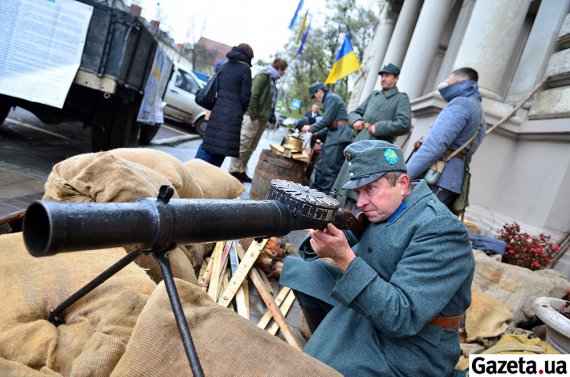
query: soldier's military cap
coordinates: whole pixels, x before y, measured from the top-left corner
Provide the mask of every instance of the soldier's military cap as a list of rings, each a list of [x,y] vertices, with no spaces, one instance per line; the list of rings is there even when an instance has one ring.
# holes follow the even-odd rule
[[[349,181],[341,188],[346,189],[356,189],[374,181],[380,178],[389,172],[394,171],[406,172],[407,168],[405,162],[403,152],[399,147],[385,141],[377,140],[362,140],[354,143],[345,148],[344,153],[349,169]]]

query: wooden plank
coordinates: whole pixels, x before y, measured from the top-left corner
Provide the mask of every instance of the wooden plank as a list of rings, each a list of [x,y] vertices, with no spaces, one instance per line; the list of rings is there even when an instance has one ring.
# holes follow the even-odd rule
[[[223,273],[222,283],[221,285],[219,294],[226,288],[229,282],[230,278],[230,273],[229,269],[226,269],[224,275]],[[230,303],[229,308],[233,311],[235,312],[236,310],[234,307],[233,303]]]
[[[271,311],[267,310],[258,323],[257,326],[261,328],[261,329],[265,329],[267,325],[268,325],[272,318]],[[283,301],[287,296],[291,289],[288,287],[283,287],[280,291],[275,299],[275,301],[276,305],[280,306]]]
[[[224,246],[224,242],[217,242],[214,250],[212,254],[213,264],[212,268],[211,279],[208,289],[208,295],[213,299],[211,300],[217,301],[217,296],[219,288],[221,281],[220,273],[222,261],[222,254]]]
[[[280,309],[285,317],[288,313],[295,299],[294,293],[291,290],[284,301],[280,307]],[[267,330],[270,334],[275,335],[279,329],[279,325],[275,321]]]
[[[204,279],[204,275],[207,267],[208,262],[204,259],[203,258],[200,269],[198,276],[198,280],[200,283],[200,287]]]
[[[26,210],[24,209],[25,210],[21,210],[2,216],[0,216],[0,224],[8,223],[10,222],[22,220],[25,214]]]
[[[264,271],[260,268],[259,267],[255,267],[259,273],[263,281],[266,286],[267,289],[273,297],[274,294],[274,291],[272,285]]]
[[[249,320],[249,313],[248,308],[246,304],[246,299],[242,281],[242,284],[237,291],[235,296],[235,300],[236,312],[241,316]],[[232,276],[233,277],[237,271],[239,264],[239,259],[237,251],[236,245],[239,241],[231,241],[230,249],[229,254],[229,259],[231,268]],[[247,280],[243,281],[247,284]]]
[[[242,283],[241,288],[243,289],[245,300],[245,310],[247,318],[249,319],[250,315],[250,297],[249,293],[250,291],[249,286],[249,282],[246,278]],[[241,259],[245,256],[245,252],[241,244],[237,243],[236,244],[236,250],[239,258]]]
[[[220,270],[219,274],[220,276],[220,282],[218,290],[216,297],[216,300],[221,297],[222,292],[226,289],[227,285],[223,286],[223,279],[226,273],[228,274],[228,281],[229,279],[229,269],[227,269],[229,258],[228,259],[230,242],[226,242],[226,244],[223,250],[222,254],[222,258]]]
[[[302,350],[301,342],[300,341],[287,323],[281,311],[280,311],[273,298],[266,289],[258,272],[253,268],[250,273],[250,277],[264,302],[272,314],[274,320],[278,324],[287,343],[300,351]]]
[[[222,293],[218,302],[219,305],[227,307],[241,286],[242,282],[246,279],[256,260],[267,241],[268,240],[264,240],[260,243],[252,242],[247,252],[239,265],[237,270],[230,281],[227,289]]]
[[[208,263],[206,269],[204,273],[203,278],[200,282],[203,291],[207,292],[207,290],[211,276],[213,265],[213,261],[214,261],[212,256],[210,256],[208,260]]]

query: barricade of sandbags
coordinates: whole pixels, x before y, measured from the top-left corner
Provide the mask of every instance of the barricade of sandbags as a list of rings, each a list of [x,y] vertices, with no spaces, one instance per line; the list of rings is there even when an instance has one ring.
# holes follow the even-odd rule
[[[547,269],[534,271],[518,266],[507,264],[488,256],[483,251],[473,250],[476,263],[475,272],[472,287],[506,305],[514,313],[510,325],[514,327],[529,320],[535,314],[532,305],[534,300],[538,297],[563,297],[570,288],[570,283],[562,274],[555,270]]]
[[[75,303],[62,313],[66,323],[56,327],[47,320],[50,308],[54,308],[124,254],[121,248],[64,253],[35,259],[26,251],[21,232],[0,236],[0,264],[5,268],[0,277],[0,288],[4,297],[0,310],[0,368],[3,377],[40,376],[93,376],[148,377],[192,375],[184,350],[163,282],[157,286],[137,264],[130,264]],[[176,284],[183,308],[205,376],[340,376],[336,371],[290,346],[227,309],[215,303],[198,287],[177,279]]]
[[[103,152],[81,154],[67,159],[55,165],[45,184],[45,193],[43,199],[66,202],[130,202],[147,197],[156,197],[162,185],[169,185],[175,189],[174,197],[187,198],[235,199],[245,190],[238,180],[223,170],[201,160],[191,160],[184,164],[168,153],[152,149],[136,148],[124,148]],[[214,244],[181,245],[169,253],[174,276],[189,282],[197,284],[195,270],[201,266],[203,258],[212,252]],[[155,282],[162,281],[162,273],[152,255],[142,255],[135,261],[145,269]]]

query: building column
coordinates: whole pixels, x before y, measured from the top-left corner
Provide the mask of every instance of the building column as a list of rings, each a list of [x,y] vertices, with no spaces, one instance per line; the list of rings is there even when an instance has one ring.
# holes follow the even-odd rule
[[[563,21],[570,10],[570,0],[561,0],[557,1],[543,1],[539,8],[515,74],[508,94],[507,103],[513,103],[522,99],[541,79],[548,62],[552,54],[555,50],[557,36]]]
[[[394,31],[384,58],[384,64],[391,63],[401,68],[405,54],[413,32],[421,7],[421,0],[405,0],[397,20]]]
[[[481,91],[485,96],[498,100],[502,100],[503,96],[500,89],[501,84],[512,54],[516,46],[531,0],[502,1],[490,0],[478,0],[475,5],[453,68],[468,66],[477,70],[479,74],[479,86]]]
[[[374,90],[375,85],[378,80],[378,72],[380,71],[382,62],[394,30],[395,20],[391,3],[387,3],[382,11],[379,24],[375,32],[375,47],[372,58],[371,58],[367,75],[360,97],[360,103]]]
[[[447,19],[452,8],[452,4],[454,0],[439,0],[435,1],[426,1],[423,5],[416,25],[402,66],[398,88],[402,91],[407,93],[411,100],[415,99],[423,94],[422,92],[434,58],[438,48],[442,35],[447,23]]]
[[[460,12],[455,23],[449,44],[448,45],[446,52],[435,81],[435,86],[431,89],[436,90],[437,84],[447,79],[454,67],[455,61],[459,50],[474,7],[477,0],[463,0]]]

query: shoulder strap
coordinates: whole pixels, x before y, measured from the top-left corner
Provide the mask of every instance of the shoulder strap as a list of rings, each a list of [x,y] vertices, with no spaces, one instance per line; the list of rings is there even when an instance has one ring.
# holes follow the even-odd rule
[[[473,136],[451,154],[450,154],[446,160],[446,162],[450,161],[451,159],[457,155],[465,148],[470,144],[471,144],[470,150],[468,152],[469,155],[473,149],[473,144],[482,127],[483,121],[483,112],[482,105],[477,101],[473,100],[476,104],[478,107],[480,111],[480,119],[479,126]]]

